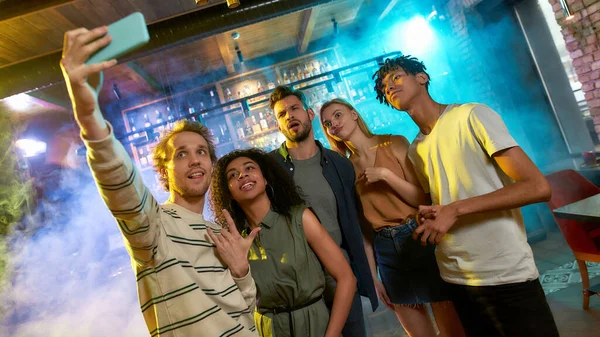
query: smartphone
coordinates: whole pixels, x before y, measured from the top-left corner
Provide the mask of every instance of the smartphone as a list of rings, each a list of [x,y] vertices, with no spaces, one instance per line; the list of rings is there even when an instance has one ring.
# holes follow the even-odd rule
[[[109,25],[107,34],[113,37],[109,44],[90,56],[86,63],[87,65],[99,63],[116,58],[141,46],[147,43],[150,39],[146,23],[143,14],[139,12],[135,12]]]

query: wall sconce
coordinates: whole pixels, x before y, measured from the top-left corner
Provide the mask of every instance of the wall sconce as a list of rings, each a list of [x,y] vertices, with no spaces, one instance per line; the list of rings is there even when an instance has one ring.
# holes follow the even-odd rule
[[[559,0],[561,6],[563,10],[563,12],[566,18],[566,20],[569,20],[573,18],[574,17],[571,13],[567,3],[566,0]]]
[[[240,5],[240,1],[238,0],[226,0],[228,8],[232,9],[236,8]]]
[[[210,1],[208,0],[195,0],[196,4],[200,6],[203,5],[207,4]]]
[[[244,59],[241,51],[237,45],[235,48],[238,59],[240,63],[243,63],[244,61]]]

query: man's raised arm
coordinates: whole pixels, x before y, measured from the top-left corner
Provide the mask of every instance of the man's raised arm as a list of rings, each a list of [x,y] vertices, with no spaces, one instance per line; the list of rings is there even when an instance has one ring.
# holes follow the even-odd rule
[[[159,236],[158,219],[158,204],[144,184],[122,144],[116,140],[111,125],[105,121],[98,103],[98,97],[102,79],[101,72],[115,65],[116,60],[89,65],[85,64],[90,55],[110,42],[112,38],[106,34],[108,30],[105,26],[91,30],[80,28],[65,33],[63,55],[60,64],[73,106],[74,116],[81,130],[81,136],[87,148],[88,161],[100,192],[106,204],[118,223],[121,231],[125,237],[131,254],[140,263],[147,263],[153,260]]]

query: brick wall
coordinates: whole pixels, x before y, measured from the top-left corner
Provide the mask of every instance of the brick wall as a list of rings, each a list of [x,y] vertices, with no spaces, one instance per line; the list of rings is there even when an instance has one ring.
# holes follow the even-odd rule
[[[600,0],[566,0],[572,16],[571,18],[566,18],[559,0],[549,0],[554,11],[556,20],[562,28],[562,33],[564,38],[579,80],[582,85],[582,89],[595,125],[595,129],[600,139],[600,41],[599,37],[600,29]]]

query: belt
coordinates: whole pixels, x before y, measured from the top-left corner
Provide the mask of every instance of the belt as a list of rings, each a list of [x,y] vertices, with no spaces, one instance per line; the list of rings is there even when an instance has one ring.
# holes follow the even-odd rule
[[[406,224],[413,220],[415,220],[415,216],[409,215],[411,216],[408,216],[404,219],[396,226],[390,227],[386,227],[382,228],[378,231],[376,231],[376,233],[385,237],[392,238],[393,238],[396,233],[400,230],[404,228],[401,227]]]
[[[305,303],[298,306],[290,307],[265,308],[257,307],[257,311],[262,315],[267,313],[271,313],[275,315],[285,313],[289,314],[288,315],[290,331],[290,336],[294,337],[294,331],[292,313],[294,312],[310,306],[322,300],[324,297],[320,296],[312,299]]]

